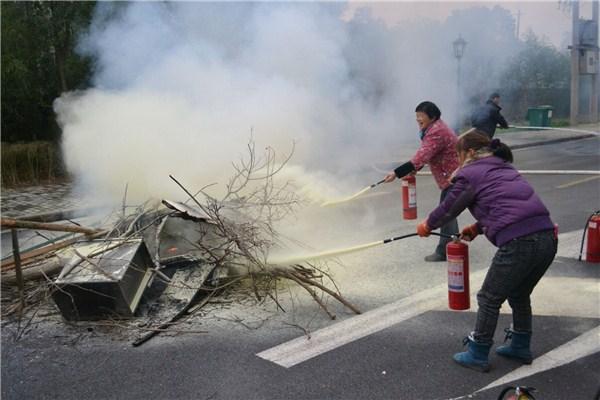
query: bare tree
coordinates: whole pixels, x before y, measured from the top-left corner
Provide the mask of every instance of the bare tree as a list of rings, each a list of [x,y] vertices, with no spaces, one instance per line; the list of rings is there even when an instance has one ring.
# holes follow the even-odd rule
[[[281,279],[293,281],[307,291],[320,307],[334,320],[335,316],[328,310],[322,298],[325,294],[331,296],[356,313],[361,313],[358,309],[342,297],[330,275],[316,264],[296,265],[276,265],[269,263],[268,256],[271,249],[279,243],[279,236],[274,227],[274,223],[293,213],[301,200],[295,193],[289,182],[277,183],[276,176],[286,165],[292,157],[294,149],[281,161],[277,162],[275,150],[267,146],[264,155],[257,157],[255,144],[251,138],[248,144],[246,157],[233,164],[235,174],[228,181],[224,195],[217,199],[200,190],[201,197],[193,195],[172,177],[206,215],[214,226],[197,245],[202,251],[208,261],[217,265],[232,266],[244,273],[251,280],[254,293],[258,300],[268,297],[275,301],[279,307],[283,309],[273,294],[277,289],[277,282]],[[335,289],[327,288],[326,281],[332,284]]]

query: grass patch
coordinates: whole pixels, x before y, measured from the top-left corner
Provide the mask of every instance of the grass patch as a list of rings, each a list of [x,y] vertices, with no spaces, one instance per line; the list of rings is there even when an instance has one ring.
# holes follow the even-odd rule
[[[37,184],[52,182],[63,180],[68,177],[63,161],[59,145],[53,142],[41,141],[26,143],[1,143],[1,183],[2,187]]]

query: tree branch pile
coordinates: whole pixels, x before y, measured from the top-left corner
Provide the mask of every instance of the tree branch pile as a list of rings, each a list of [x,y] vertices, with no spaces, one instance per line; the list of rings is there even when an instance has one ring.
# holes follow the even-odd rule
[[[275,152],[271,147],[266,148],[264,156],[257,158],[254,144],[251,140],[247,147],[247,157],[232,165],[235,173],[226,186],[226,193],[220,198],[211,197],[202,188],[197,195],[193,195],[181,184],[175,178],[171,177],[188,195],[207,217],[214,229],[196,244],[206,260],[218,266],[234,267],[251,280],[252,288],[257,300],[261,301],[265,298],[271,298],[283,310],[275,295],[278,282],[283,279],[297,284],[304,289],[331,318],[335,318],[324,302],[323,297],[329,295],[357,314],[361,311],[341,296],[332,278],[326,271],[315,264],[297,265],[274,265],[267,262],[270,249],[279,244],[279,237],[273,224],[292,214],[301,201],[288,181],[279,185],[275,178],[288,162],[293,154],[293,149],[283,162],[277,162]],[[327,288],[327,280],[333,285],[335,289]]]
[[[234,271],[226,280],[213,280],[213,286],[207,285],[187,289],[213,291],[231,290],[240,281],[247,280],[257,300],[272,299],[282,311],[286,311],[277,298],[278,286],[281,282],[294,283],[308,293],[331,319],[336,317],[328,308],[326,298],[330,296],[354,312],[361,313],[358,309],[342,297],[332,278],[325,269],[314,264],[296,265],[272,265],[267,260],[271,249],[281,242],[273,224],[294,213],[301,201],[289,182],[278,183],[277,175],[290,160],[294,150],[282,161],[278,161],[274,150],[268,146],[262,156],[257,157],[255,143],[251,139],[247,146],[247,155],[233,164],[234,173],[225,186],[224,194],[218,198],[206,192],[210,184],[193,194],[171,175],[171,177],[189,196],[187,207],[192,209],[191,216],[163,208],[150,202],[134,207],[127,205],[126,190],[120,212],[115,212],[107,220],[115,221],[110,228],[94,232],[96,240],[101,242],[98,249],[89,254],[82,254],[73,246],[74,238],[65,246],[50,247],[23,262],[23,272],[27,278],[24,309],[17,305],[13,283],[8,277],[12,270],[3,268],[2,318],[36,309],[41,301],[47,301],[53,290],[58,290],[52,278],[68,260],[75,266],[86,264],[91,268],[100,268],[96,257],[102,258],[123,241],[136,238],[143,238],[154,262],[153,271],[158,279],[168,285],[171,281],[162,271],[165,267],[181,261],[213,265],[216,271]],[[180,224],[168,229],[175,217],[191,218],[190,229],[179,229]]]

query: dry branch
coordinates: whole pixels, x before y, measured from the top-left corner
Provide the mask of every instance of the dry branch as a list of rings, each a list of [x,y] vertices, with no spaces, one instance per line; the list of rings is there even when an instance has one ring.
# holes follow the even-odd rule
[[[271,248],[278,244],[278,235],[272,224],[294,212],[300,201],[287,182],[281,185],[276,184],[275,177],[291,159],[294,149],[278,164],[275,152],[271,147],[267,147],[264,156],[257,156],[254,141],[248,143],[246,157],[233,164],[234,174],[226,185],[226,193],[219,199],[207,195],[201,190],[203,197],[200,199],[175,178],[170,176],[189,197],[207,216],[214,228],[211,240],[202,240],[194,245],[203,253],[207,261],[216,265],[236,265],[245,269],[247,277],[251,279],[252,291],[259,302],[268,297],[275,299],[271,291],[275,291],[277,279],[286,279],[294,282],[307,291],[319,306],[333,319],[335,315],[328,310],[317,290],[327,294],[359,315],[360,311],[338,293],[326,287],[320,280],[324,274],[313,266],[289,268],[269,266],[266,261]],[[280,303],[275,300],[278,308],[283,309]]]
[[[245,279],[250,285],[252,292],[259,302],[271,298],[279,310],[285,311],[277,296],[277,284],[283,280],[292,282],[307,292],[322,310],[333,320],[337,317],[326,307],[325,294],[330,296],[355,313],[360,314],[360,310],[342,297],[331,276],[314,265],[300,266],[274,266],[267,263],[270,250],[280,242],[274,223],[294,213],[300,201],[289,182],[280,183],[275,179],[292,157],[294,149],[278,163],[275,151],[269,146],[261,157],[256,154],[255,145],[251,139],[247,147],[248,154],[233,165],[234,173],[225,186],[225,194],[218,198],[206,193],[206,189],[215,184],[204,186],[194,194],[175,178],[171,177],[189,197],[185,202],[192,201],[206,216],[206,222],[198,223],[200,233],[200,240],[191,240],[183,236],[178,240],[185,241],[193,250],[187,255],[217,268],[235,266],[239,274],[235,276],[229,276],[226,281],[194,288],[184,284],[186,289],[195,289],[195,304],[190,303],[168,323],[151,328],[131,328],[150,331],[135,344],[141,344],[150,337],[162,331],[173,331],[174,320],[183,319],[192,314],[226,289],[233,290],[235,284]],[[86,255],[74,251],[80,259],[70,264],[72,268],[85,261],[104,275],[110,275],[99,268],[92,258],[117,247],[131,238],[142,238],[152,245],[153,269],[159,279],[169,285],[173,285],[168,277],[159,270],[169,262],[160,258],[161,231],[168,219],[179,211],[166,212],[148,209],[145,204],[136,208],[126,205],[127,191],[126,186],[118,221],[110,231],[101,231],[78,227],[55,224],[41,224],[30,221],[14,221],[2,219],[2,225],[20,223],[19,227],[30,229],[44,229],[59,230],[89,234],[93,238],[105,237],[98,250]],[[48,299],[52,290],[61,290],[47,278],[48,271],[55,272],[58,260],[54,253],[59,249],[71,245],[82,237],[78,237],[22,255],[25,276],[35,275],[45,277],[48,281],[27,286],[25,296],[26,308],[39,303],[40,299]],[[3,317],[18,309],[3,297]],[[47,263],[53,268],[46,268],[38,263],[41,257],[57,262]],[[10,275],[4,274],[2,282],[12,281]],[[9,260],[1,265],[3,270],[11,265]],[[115,327],[128,328],[122,324],[110,324]],[[333,285],[334,290],[327,287],[324,280]],[[125,216],[126,209],[135,211]]]

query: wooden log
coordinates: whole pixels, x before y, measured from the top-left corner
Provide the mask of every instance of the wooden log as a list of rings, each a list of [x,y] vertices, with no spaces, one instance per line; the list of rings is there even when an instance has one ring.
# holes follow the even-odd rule
[[[71,245],[85,237],[79,236],[67,240],[44,247],[40,248],[21,254],[20,260],[24,264],[25,262],[35,258],[66,247]],[[5,260],[1,263],[1,267],[2,271],[13,269],[15,262],[14,258],[10,258]],[[107,233],[104,230],[102,231],[96,231],[96,233],[85,238],[92,239],[100,237]]]
[[[80,233],[88,235],[92,235],[100,231],[96,229],[85,228],[77,226],[49,223],[44,223],[29,221],[13,219],[14,218],[1,218],[0,223],[2,227],[10,228],[14,228],[38,230],[56,231],[67,232]]]
[[[39,263],[33,263],[23,267],[22,270],[22,279],[26,282],[32,280],[44,279],[42,278],[53,276],[59,273],[63,267],[63,263],[57,256],[52,256]],[[13,270],[11,271],[2,272],[1,279],[3,285],[16,285],[17,281],[16,272]]]
[[[28,221],[37,222],[46,222],[44,223],[66,220],[91,215],[97,212],[100,212],[106,210],[106,207],[95,206],[97,207],[78,208],[74,208],[42,213],[22,215],[19,219]]]

